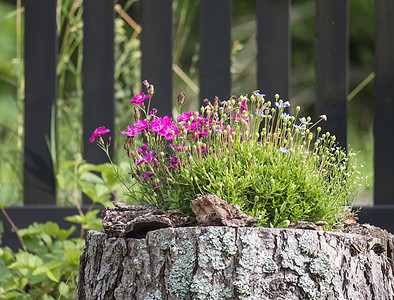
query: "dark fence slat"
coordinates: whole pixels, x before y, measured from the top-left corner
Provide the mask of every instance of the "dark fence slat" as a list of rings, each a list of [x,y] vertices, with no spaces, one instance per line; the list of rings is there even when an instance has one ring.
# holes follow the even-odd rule
[[[315,62],[316,84],[316,105],[315,107],[316,115],[326,114],[329,120],[322,124],[324,131],[328,131],[336,136],[337,140],[342,147],[347,147],[347,100],[348,78],[348,0],[316,0],[316,41]]]
[[[231,95],[231,75],[230,71],[231,63],[231,1],[227,0],[200,0],[199,32],[200,48],[199,73],[200,83],[200,100],[206,98],[213,100],[216,95],[222,100],[227,100]]]
[[[380,0],[375,2],[375,64],[374,103],[375,114],[374,123],[374,141],[375,145],[374,164],[375,173],[374,182],[374,200],[375,204],[394,204],[394,141],[390,133],[394,127],[393,123],[394,109],[394,20],[393,16],[394,12],[394,2],[391,0]]]
[[[155,95],[152,101],[151,108],[158,108],[158,114],[162,116],[167,115],[172,116],[172,110],[173,83],[172,60],[172,0],[145,0],[141,2],[141,21],[142,27],[141,40],[142,62],[141,60],[142,74],[142,80],[146,80],[155,87]],[[143,91],[146,95],[146,90],[144,86]]]
[[[106,155],[94,143],[90,143],[89,139],[95,128],[102,126],[114,130],[114,24],[114,5],[113,1],[103,0],[84,0],[83,5],[84,37],[83,48],[83,136],[84,158],[90,163],[104,163],[109,161]],[[112,138],[115,136],[111,133]]]
[[[288,100],[289,96],[290,70],[290,37],[289,20],[290,0],[284,0],[280,1],[274,0],[257,0],[257,48],[258,52],[257,61],[258,65],[257,86],[260,90],[260,92],[266,94],[266,98],[272,101],[275,94],[279,94],[283,100]]]
[[[57,59],[56,10],[56,1],[37,0],[25,2],[25,91],[25,134],[24,157],[24,204],[55,204],[55,181],[52,161],[46,139],[50,137],[51,111],[52,107],[56,108],[57,89],[56,68]]]

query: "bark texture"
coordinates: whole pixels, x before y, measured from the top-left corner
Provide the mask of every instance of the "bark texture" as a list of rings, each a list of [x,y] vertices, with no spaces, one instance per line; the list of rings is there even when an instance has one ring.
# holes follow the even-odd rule
[[[90,299],[215,299],[340,299],[393,299],[393,262],[392,235],[389,239],[355,234],[295,229],[244,228],[218,227],[184,227],[182,228],[166,228],[148,232],[146,237],[141,239],[121,237],[110,237],[103,232],[89,231],[84,251],[80,261],[80,272],[78,284],[79,300]]]

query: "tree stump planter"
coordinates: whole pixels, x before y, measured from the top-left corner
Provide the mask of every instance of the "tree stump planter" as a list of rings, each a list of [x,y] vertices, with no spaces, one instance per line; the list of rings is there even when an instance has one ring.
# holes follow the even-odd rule
[[[145,238],[109,237],[106,233],[95,231],[88,232],[85,248],[80,260],[80,271],[78,285],[78,299],[139,299],[143,300],[152,299],[293,299],[393,299],[394,292],[393,269],[393,240],[355,234],[297,229],[243,228],[221,227],[183,227],[161,229],[148,232]]]

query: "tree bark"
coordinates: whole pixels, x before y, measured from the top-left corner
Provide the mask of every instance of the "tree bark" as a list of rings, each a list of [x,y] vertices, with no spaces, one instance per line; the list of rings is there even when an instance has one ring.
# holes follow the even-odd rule
[[[388,239],[347,233],[292,229],[209,227],[185,227],[181,228],[166,228],[148,232],[147,236],[141,239],[118,237],[110,237],[102,232],[92,231],[88,233],[85,248],[80,260],[80,271],[78,283],[78,299],[134,299],[153,300],[158,299],[299,299],[393,299],[394,292],[393,267],[393,243],[392,236]]]

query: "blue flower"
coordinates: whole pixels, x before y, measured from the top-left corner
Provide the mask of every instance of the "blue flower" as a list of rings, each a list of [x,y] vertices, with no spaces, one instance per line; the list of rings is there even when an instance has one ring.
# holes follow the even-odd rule
[[[279,108],[285,108],[290,106],[290,103],[287,101],[282,103],[276,102],[275,101],[275,105]]]
[[[301,117],[303,118],[299,118],[300,122],[305,125],[309,125],[313,123],[307,121],[305,117]]]
[[[290,150],[286,149],[282,147],[281,147],[278,149],[282,152],[288,154],[286,153],[290,153]]]
[[[256,112],[256,114],[264,118],[268,117],[269,116],[262,113],[264,112]]]
[[[286,113],[282,113],[282,117],[286,119],[290,119],[293,117],[291,115]]]
[[[267,95],[264,94],[261,94],[257,92],[255,94],[257,98],[263,98]]]
[[[297,125],[293,124],[294,127],[300,130],[305,130],[306,128],[307,127],[303,125],[301,126],[302,125]]]

